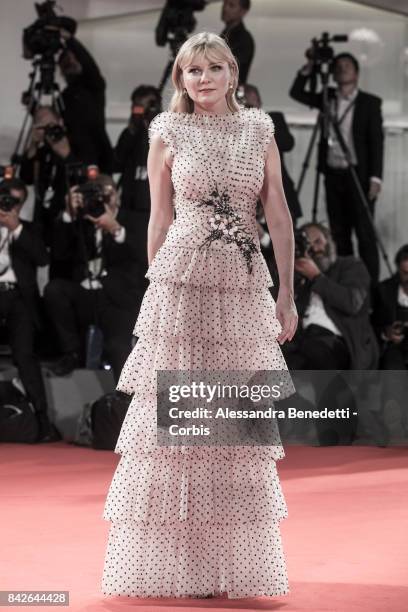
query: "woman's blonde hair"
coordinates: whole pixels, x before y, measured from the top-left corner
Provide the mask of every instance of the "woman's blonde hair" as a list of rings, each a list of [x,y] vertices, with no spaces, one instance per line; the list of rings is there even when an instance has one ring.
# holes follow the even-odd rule
[[[172,80],[175,90],[169,104],[169,110],[175,112],[185,112],[190,113],[194,112],[194,103],[188,94],[183,94],[182,75],[182,71],[183,67],[189,64],[199,54],[203,54],[205,58],[211,61],[226,61],[230,67],[232,88],[229,88],[226,97],[227,106],[233,112],[237,111],[242,107],[238,104],[235,94],[238,83],[238,77],[239,71],[237,62],[226,42],[221,37],[214,33],[206,32],[202,32],[192,36],[184,42],[180,48],[174,61],[172,72]]]

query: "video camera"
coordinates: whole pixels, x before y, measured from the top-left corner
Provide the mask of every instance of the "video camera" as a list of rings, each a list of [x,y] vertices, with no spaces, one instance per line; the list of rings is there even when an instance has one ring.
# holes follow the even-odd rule
[[[76,30],[77,25],[75,20],[71,18],[57,15],[54,9],[56,4],[55,0],[48,0],[42,3],[34,3],[38,17],[35,22],[23,30],[23,55],[25,59],[31,59],[37,55],[49,54],[53,55],[62,49],[61,37],[59,29],[62,28],[74,34]]]
[[[159,46],[165,46],[167,42],[175,46],[180,45],[194,29],[196,25],[196,20],[193,15],[193,11],[203,11],[206,5],[206,0],[167,0],[166,4],[163,10],[156,28],[156,44]]]
[[[312,77],[318,74],[325,74],[333,72],[333,61],[335,54],[333,47],[331,47],[329,43],[333,42],[337,43],[346,42],[348,41],[348,35],[342,34],[330,36],[328,32],[323,32],[320,38],[313,38],[311,41],[311,46],[305,53],[306,57],[313,62],[312,71]]]
[[[111,196],[104,193],[104,186],[96,181],[100,173],[97,165],[87,165],[80,163],[67,164],[67,180],[70,187],[77,187],[76,191],[82,195],[83,199],[83,207],[78,210],[82,216],[89,215],[95,218],[102,216],[106,212],[105,205],[109,203]]]

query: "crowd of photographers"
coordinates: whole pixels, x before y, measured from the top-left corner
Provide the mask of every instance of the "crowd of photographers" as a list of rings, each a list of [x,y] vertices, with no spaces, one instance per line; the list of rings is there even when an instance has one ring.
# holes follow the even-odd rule
[[[35,349],[36,339],[46,357],[53,356],[52,369],[56,375],[63,376],[88,363],[93,350],[111,367],[116,381],[133,343],[132,331],[147,284],[147,229],[150,207],[147,167],[149,121],[162,110],[159,89],[149,85],[138,86],[131,95],[131,118],[113,148],[105,128],[105,82],[93,58],[71,31],[61,28],[59,34],[64,41],[64,50],[59,57],[59,66],[66,83],[58,107],[38,104],[32,109],[33,120],[31,133],[21,160],[19,178],[5,176],[0,186],[0,305],[2,320],[8,329],[11,352],[25,390],[35,409],[40,427],[38,441],[56,440],[56,432],[49,420],[45,390]],[[351,186],[344,187],[344,168],[331,165],[326,171],[326,191],[332,198],[331,230],[318,223],[297,224],[302,212],[293,182],[284,164],[284,154],[295,145],[282,113],[273,112],[277,142],[282,158],[283,183],[296,232],[295,297],[300,318],[297,332],[292,342],[282,348],[290,369],[407,369],[408,359],[408,244],[399,249],[395,260],[396,274],[378,284],[378,261],[373,260],[372,244],[367,244],[361,231],[360,258],[355,257],[335,212],[341,203],[349,202]],[[367,156],[365,186],[373,203],[381,185],[382,151],[375,150],[377,166],[372,174]],[[272,274],[276,274],[273,251],[260,209],[258,215],[261,245]],[[256,87],[244,83],[240,89],[241,101],[247,106],[261,107],[261,98]],[[27,185],[33,185],[35,198],[32,222],[20,221],[19,213],[27,197]],[[306,67],[297,75],[291,94],[309,105],[319,105],[319,99],[305,99],[302,90]],[[48,280],[41,298],[37,285],[37,269],[48,265]],[[342,61],[358,71],[352,57],[343,53]],[[370,144],[383,147],[377,124],[374,129],[379,142]],[[112,179],[114,173],[120,173],[119,187]],[[377,113],[376,101],[367,101]]]

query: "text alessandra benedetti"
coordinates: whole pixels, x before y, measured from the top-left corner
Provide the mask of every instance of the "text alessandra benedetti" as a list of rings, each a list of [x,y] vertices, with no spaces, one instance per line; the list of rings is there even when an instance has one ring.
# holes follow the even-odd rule
[[[287,418],[290,419],[296,418],[303,419],[314,419],[318,418],[325,419],[329,418],[346,419],[350,418],[350,412],[349,408],[331,410],[326,407],[320,410],[299,410],[295,407],[290,407],[285,410],[281,410],[270,408],[263,410],[232,410],[227,407],[221,407],[216,410],[204,408],[198,408],[191,410],[183,410],[173,407],[169,409],[169,418],[180,419],[215,419],[219,418],[230,419],[276,419],[274,418],[283,419]]]

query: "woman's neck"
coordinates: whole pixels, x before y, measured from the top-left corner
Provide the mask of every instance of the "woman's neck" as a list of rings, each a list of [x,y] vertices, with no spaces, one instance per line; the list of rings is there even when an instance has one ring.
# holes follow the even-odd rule
[[[232,114],[226,103],[217,104],[210,107],[206,107],[199,105],[196,102],[194,105],[194,112],[197,114],[209,115],[213,115]]]

